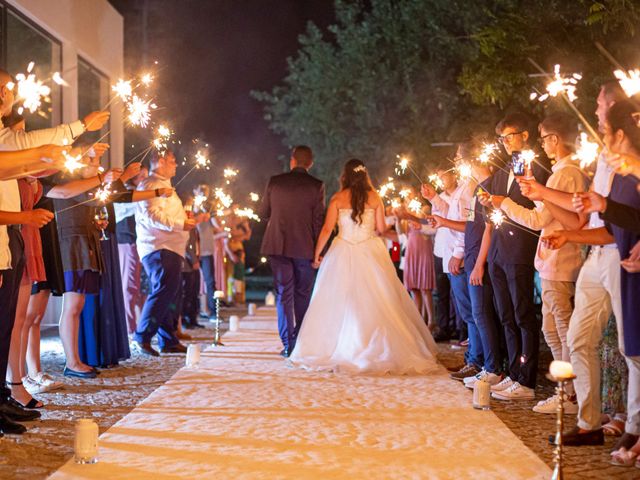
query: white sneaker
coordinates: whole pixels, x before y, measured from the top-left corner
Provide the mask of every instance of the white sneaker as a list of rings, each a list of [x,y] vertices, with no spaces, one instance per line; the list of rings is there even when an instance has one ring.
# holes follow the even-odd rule
[[[470,389],[473,389],[476,382],[480,380],[484,381],[490,384],[491,386],[496,385],[502,381],[502,377],[498,375],[488,372],[484,369],[477,374],[473,376],[464,378],[463,380],[464,386]]]
[[[34,394],[43,393],[59,389],[63,387],[64,383],[57,381],[48,374],[44,372],[40,372],[32,378],[28,376],[23,379],[24,386],[30,394]]]
[[[546,399],[539,401],[533,408],[534,412],[545,414],[556,414],[559,401],[558,395],[554,395]],[[564,405],[564,412],[567,414],[574,415],[578,413],[578,406],[577,402],[569,400],[565,400]]]
[[[535,398],[535,393],[533,389],[523,386],[517,382],[514,382],[511,386],[505,390],[494,392],[492,393],[492,397],[499,400],[529,400]]]
[[[491,386],[491,392],[498,392],[503,391],[511,387],[514,383],[512,379],[508,376],[506,376],[503,380],[495,385]]]

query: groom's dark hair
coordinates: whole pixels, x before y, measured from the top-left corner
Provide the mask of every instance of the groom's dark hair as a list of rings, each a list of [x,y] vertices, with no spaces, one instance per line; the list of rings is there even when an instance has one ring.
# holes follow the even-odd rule
[[[305,145],[298,145],[293,148],[292,152],[292,156],[296,161],[297,165],[304,168],[310,168],[313,162],[313,154],[311,148]]]

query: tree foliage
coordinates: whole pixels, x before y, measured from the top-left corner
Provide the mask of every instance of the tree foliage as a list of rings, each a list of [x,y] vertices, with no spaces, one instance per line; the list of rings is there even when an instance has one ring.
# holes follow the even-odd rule
[[[396,153],[411,154],[422,168],[449,153],[431,144],[461,140],[472,132],[491,130],[502,108],[533,107],[528,98],[534,85],[543,86],[544,79],[529,76],[538,72],[527,59],[532,58],[550,71],[554,63],[560,63],[570,71],[582,71],[589,80],[584,86],[584,104],[591,111],[596,84],[604,72],[610,74],[611,66],[595,49],[594,41],[600,41],[615,54],[622,54],[629,39],[634,35],[640,16],[639,8],[628,0],[475,0],[382,0],[358,1],[336,0],[336,22],[325,31],[310,23],[300,39],[300,49],[295,57],[288,59],[288,75],[270,92],[253,92],[254,97],[264,103],[266,119],[274,131],[282,135],[286,145],[308,144],[314,149],[318,174],[328,181],[336,179],[344,160],[353,155],[366,161],[372,171],[382,176],[391,172]]]

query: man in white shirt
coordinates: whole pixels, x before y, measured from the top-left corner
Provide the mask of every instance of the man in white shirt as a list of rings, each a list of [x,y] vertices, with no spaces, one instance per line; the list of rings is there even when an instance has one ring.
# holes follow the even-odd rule
[[[0,290],[0,328],[0,379],[4,380],[7,369],[11,335],[15,318],[19,286],[24,268],[24,245],[20,231],[20,225],[28,223],[40,227],[47,223],[53,218],[53,213],[40,209],[29,212],[21,212],[21,204],[17,180],[0,181],[0,223],[8,226],[8,236],[0,236],[0,251],[10,254],[5,259],[5,264],[0,266],[2,279]],[[92,112],[84,120],[52,128],[27,132],[6,128],[0,123],[0,150],[9,151],[28,149],[48,144],[71,144],[76,137],[88,130],[99,130],[109,118],[109,112]],[[14,420],[27,420],[39,417],[39,413],[24,409],[11,398],[10,390],[2,386],[0,390],[0,431],[15,433],[22,433],[25,428],[10,421]],[[13,80],[7,72],[0,70],[0,117],[10,115],[14,102],[14,94],[7,84]]]
[[[208,214],[200,214],[194,219],[188,218],[178,195],[174,192],[172,196],[165,198],[158,197],[137,203],[135,217],[136,221],[137,247],[142,263],[151,283],[151,291],[144,305],[134,338],[142,352],[151,356],[159,356],[158,352],[151,346],[151,339],[157,332],[159,346],[162,353],[186,353],[186,347],[178,341],[176,335],[179,312],[177,308],[182,278],[181,272],[189,233],[197,224],[208,219]],[[164,188],[172,188],[171,179],[175,176],[177,166],[174,154],[168,150],[162,156],[156,155],[151,160],[150,176],[138,184],[138,190],[157,190]]]
[[[479,373],[484,364],[482,344],[479,332],[474,320],[472,312],[467,280],[463,265],[464,253],[464,233],[448,228],[438,230],[444,232],[443,269],[449,277],[458,312],[467,326],[469,342],[469,347],[465,355],[465,365],[457,372],[451,373],[451,378],[461,381],[467,377],[471,377]],[[451,163],[443,163],[435,170],[444,185],[444,189],[449,193],[450,197],[447,201],[436,193],[435,189],[429,184],[422,185],[422,193],[425,198],[430,201],[437,211],[446,212],[444,218],[456,221],[466,221],[476,183],[470,179],[458,183]]]

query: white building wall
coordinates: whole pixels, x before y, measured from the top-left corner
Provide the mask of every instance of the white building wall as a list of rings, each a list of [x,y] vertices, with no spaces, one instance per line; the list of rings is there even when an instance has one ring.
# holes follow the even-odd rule
[[[80,56],[108,76],[112,83],[124,75],[124,24],[122,16],[105,0],[7,0],[9,4],[62,43],[62,76],[70,85],[62,90],[62,121],[66,123],[78,119],[78,101],[77,60]],[[121,106],[117,101],[111,107],[110,144],[111,166],[122,166],[124,162],[124,120]],[[61,297],[51,297],[43,324],[48,325],[57,324],[61,307]]]

